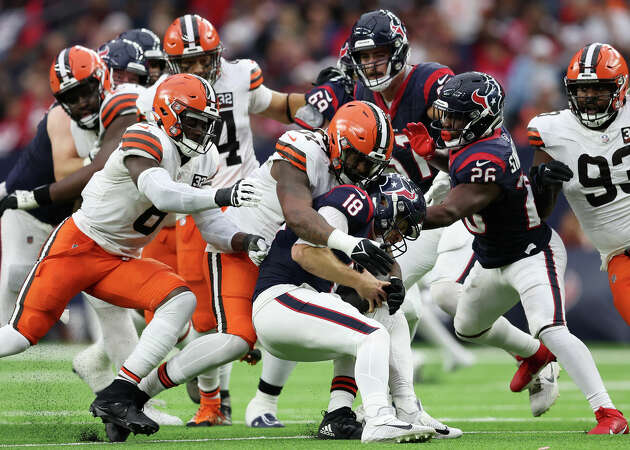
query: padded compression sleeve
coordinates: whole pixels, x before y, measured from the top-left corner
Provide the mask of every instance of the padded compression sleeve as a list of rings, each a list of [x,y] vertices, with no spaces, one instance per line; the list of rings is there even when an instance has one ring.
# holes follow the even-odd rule
[[[166,170],[160,167],[155,167],[143,171],[139,176],[137,184],[139,191],[145,195],[159,211],[190,214],[204,210],[218,207],[215,201],[216,189],[209,188],[201,189],[190,186],[183,183],[175,182]]]
[[[195,222],[205,241],[217,250],[221,252],[230,253],[234,251],[231,245],[231,241],[233,237],[239,230],[236,224],[219,209],[211,209],[193,215]]]

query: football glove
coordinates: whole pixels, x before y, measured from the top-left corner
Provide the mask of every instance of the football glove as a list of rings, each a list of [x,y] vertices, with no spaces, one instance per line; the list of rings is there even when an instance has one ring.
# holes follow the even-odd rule
[[[411,147],[414,152],[426,160],[431,160],[435,153],[435,143],[433,139],[429,134],[425,126],[421,122],[413,123],[407,123],[407,128],[403,129],[403,133],[407,136]]]
[[[573,176],[572,170],[565,164],[559,161],[552,160],[548,162],[535,166],[530,169],[530,176],[532,184],[536,187],[537,190],[541,190],[547,186],[561,187],[562,183],[570,180]]]
[[[390,285],[382,288],[388,294],[387,301],[390,316],[396,313],[403,303],[405,296],[405,288],[401,279],[396,277],[390,277]]]
[[[44,185],[31,190],[17,190],[10,194],[0,201],[0,217],[6,209],[14,209],[29,210],[34,209],[40,206],[46,205],[51,203],[49,185]]]
[[[388,275],[394,263],[394,259],[383,249],[379,243],[366,238],[359,241],[352,250],[351,254],[348,255],[351,259],[374,275]]]
[[[242,179],[235,183],[232,187],[219,189],[216,191],[215,198],[215,203],[219,206],[232,206],[236,207],[247,206],[254,206],[258,204],[262,198],[262,194],[258,188],[250,181]]]
[[[441,171],[439,171],[433,181],[431,186],[425,195],[425,200],[427,205],[437,205],[443,202],[447,196],[450,191],[451,187],[451,182],[448,173]]]
[[[267,255],[270,247],[269,246],[263,237],[256,235],[252,234],[248,234],[244,241],[244,246],[247,250],[250,259],[257,267],[261,264]]]
[[[253,349],[248,351],[240,360],[240,361],[245,362],[251,365],[255,365],[261,360],[262,356],[261,352],[259,349],[255,348]]]
[[[330,66],[325,68],[320,71],[314,84],[314,86],[320,86],[328,82],[335,83],[339,83],[343,86],[345,91],[349,94],[353,93],[354,87],[354,82],[342,71],[338,67]]]

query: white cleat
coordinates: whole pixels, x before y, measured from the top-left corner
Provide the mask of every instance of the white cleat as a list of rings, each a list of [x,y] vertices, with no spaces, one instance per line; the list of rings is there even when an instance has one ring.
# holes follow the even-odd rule
[[[418,400],[417,403],[418,409],[409,413],[400,408],[399,407],[396,411],[397,418],[403,421],[418,425],[430,427],[436,432],[434,439],[452,439],[461,437],[463,433],[461,429],[450,427],[446,425],[429,415],[421,406],[420,402]]]
[[[280,428],[285,426],[277,419],[277,403],[261,399],[257,396],[256,396],[251,399],[247,406],[245,414],[245,422],[248,427],[259,428]]]
[[[393,413],[393,408],[387,407],[380,410],[378,415],[374,417],[368,418],[362,432],[361,443],[384,442],[409,443],[429,441],[436,433],[434,429],[430,427],[404,422],[396,418]]]
[[[163,406],[165,402],[157,400],[151,399],[150,398],[144,406],[143,410],[144,414],[157,423],[161,426],[164,425],[169,425],[180,426],[184,425],[183,421],[179,417],[171,415],[156,408],[155,405]]]
[[[559,387],[558,382],[560,367],[557,362],[549,362],[532,381],[528,387],[531,410],[534,417],[538,417],[548,411],[558,398],[559,394]]]
[[[91,389],[95,393],[104,389],[109,386],[115,377],[109,359],[106,354],[101,339],[78,353],[74,358],[72,362],[72,369]]]
[[[424,410],[422,410],[417,417],[414,423],[430,427],[434,429],[436,433],[433,439],[452,439],[461,437],[463,435],[463,431],[460,429],[448,426],[439,421],[431,416]]]

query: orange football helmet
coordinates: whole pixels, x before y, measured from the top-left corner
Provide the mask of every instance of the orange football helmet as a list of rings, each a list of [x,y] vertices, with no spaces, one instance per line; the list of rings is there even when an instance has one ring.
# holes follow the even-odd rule
[[[221,57],[223,49],[217,31],[209,21],[197,15],[188,14],[175,19],[166,31],[163,41],[164,50],[167,56],[172,73],[193,73],[206,79],[213,85],[220,73]]]
[[[95,51],[81,46],[77,45],[72,47],[63,49],[52,64],[49,73],[49,81],[52,92],[56,99],[73,120],[83,129],[95,129],[98,125],[98,117],[101,103],[107,93],[112,91],[109,71],[105,64]]]
[[[165,79],[157,88],[153,103],[153,111],[158,124],[174,142],[182,153],[187,157],[191,157],[207,153],[217,141],[217,133],[220,129],[221,122],[216,94],[209,82],[201,77],[191,74],[176,74]]]
[[[389,163],[392,154],[394,142],[394,134],[390,120],[378,106],[366,101],[353,101],[343,105],[333,117],[328,127],[329,153],[331,168],[340,182],[352,184],[363,184],[376,179]]]
[[[565,85],[570,109],[582,124],[589,128],[597,128],[608,122],[625,103],[628,86],[628,67],[622,55],[614,48],[608,44],[592,43],[579,50],[573,57],[568,67],[565,79]]]

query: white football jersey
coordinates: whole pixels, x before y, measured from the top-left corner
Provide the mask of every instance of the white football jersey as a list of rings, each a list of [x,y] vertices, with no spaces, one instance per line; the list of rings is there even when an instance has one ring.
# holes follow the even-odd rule
[[[273,161],[280,160],[286,161],[307,174],[313,198],[323,194],[339,184],[333,173],[329,169],[330,162],[327,153],[327,139],[320,131],[292,130],[283,134],[278,140],[275,153],[268,158],[266,162],[249,175],[248,180],[253,181],[263,192],[262,200],[257,206],[245,208],[228,208],[225,213],[242,231],[263,236],[267,242],[271,243],[279,228],[284,222],[283,212],[276,193],[276,181],[270,174]],[[215,251],[213,247],[208,244],[207,251]]]
[[[71,120],[70,125],[70,129],[78,156],[82,158],[87,158],[94,147],[95,148],[98,144],[98,137],[99,139],[98,129],[94,130],[81,129],[74,120]]]
[[[140,192],[133,181],[123,161],[126,156],[136,155],[153,159],[170,174],[173,180],[199,187],[216,173],[218,162],[218,157],[215,146],[205,155],[192,158],[182,166],[179,152],[168,136],[156,125],[139,123],[131,126],[125,131],[120,145],[111,155],[102,170],[94,174],[82,192],[83,202],[81,208],[72,215],[77,227],[109,253],[130,257],[139,258],[143,247],[149,243],[162,227],[167,213],[158,210],[145,195]]]
[[[570,181],[563,183],[563,192],[588,238],[599,251],[602,259],[602,270],[605,270],[610,259],[630,247],[630,173],[630,108],[622,107],[617,117],[606,129],[601,131],[588,129],[581,124],[570,110],[541,114],[530,121],[528,128],[529,141],[531,145],[549,154],[553,159],[563,162],[573,171],[574,175]]]
[[[218,151],[220,156],[219,171],[212,181],[212,187],[217,188],[230,186],[240,179],[246,177],[259,166],[255,153],[249,115],[259,113],[269,105],[270,97],[270,91],[263,87],[263,78],[261,69],[255,61],[245,59],[230,61],[222,59],[220,76],[213,85],[219,104],[220,115],[222,120],[218,145]],[[149,117],[155,93],[162,77],[142,95],[138,99],[137,105],[140,112]]]

